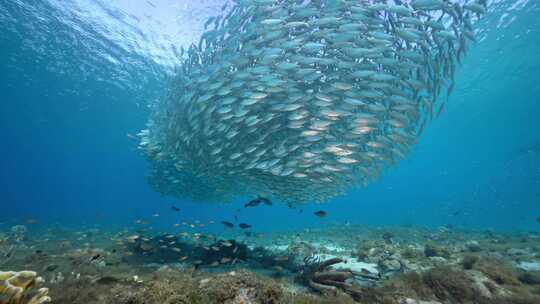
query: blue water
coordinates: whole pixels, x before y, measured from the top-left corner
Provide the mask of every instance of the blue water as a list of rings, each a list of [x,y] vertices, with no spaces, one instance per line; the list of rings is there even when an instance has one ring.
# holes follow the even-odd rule
[[[147,163],[137,148],[137,143],[127,136],[143,129],[149,112],[147,104],[165,94],[176,59],[175,50],[197,40],[206,18],[218,13],[223,1],[181,1],[164,0],[142,1],[54,0],[1,0],[0,5],[0,169],[0,225],[23,223],[30,218],[37,220],[36,226],[59,225],[63,226],[96,225],[121,227],[159,212],[156,224],[166,228],[181,219],[222,221],[232,219],[245,200],[217,204],[198,204],[160,196],[146,184]],[[430,124],[406,159],[384,172],[380,180],[323,205],[307,204],[301,213],[276,202],[273,207],[242,209],[240,220],[253,224],[256,231],[277,231],[355,223],[373,226],[449,226],[466,229],[540,230],[540,224],[535,221],[540,212],[540,2],[533,0],[490,0],[489,12],[478,25],[481,40],[471,48],[456,76],[457,84],[444,113]],[[320,209],[327,211],[329,215],[322,220],[311,213]],[[180,213],[171,212],[171,204],[182,208]]]

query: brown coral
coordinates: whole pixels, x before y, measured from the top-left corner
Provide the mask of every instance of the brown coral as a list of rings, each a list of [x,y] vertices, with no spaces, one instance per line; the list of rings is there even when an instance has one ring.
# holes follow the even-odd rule
[[[41,304],[50,303],[51,299],[48,295],[48,288],[38,288],[43,281],[36,273],[31,271],[11,272],[0,272],[0,304]]]

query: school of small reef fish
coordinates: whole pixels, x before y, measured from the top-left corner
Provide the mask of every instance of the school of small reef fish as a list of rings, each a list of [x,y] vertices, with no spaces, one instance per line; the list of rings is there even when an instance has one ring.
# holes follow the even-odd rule
[[[448,0],[377,1],[321,0],[238,0],[231,8],[223,7],[223,16],[211,17],[204,26],[214,27],[203,34],[198,44],[181,51],[182,60],[167,96],[153,105],[147,128],[138,134],[141,139],[140,147],[153,165],[149,183],[162,194],[203,201],[222,201],[244,195],[265,195],[293,205],[308,201],[325,201],[353,187],[376,179],[384,168],[405,157],[429,120],[444,110],[444,102],[453,90],[456,67],[466,53],[468,44],[475,39],[473,24],[486,10],[485,0],[473,0],[464,4]]]

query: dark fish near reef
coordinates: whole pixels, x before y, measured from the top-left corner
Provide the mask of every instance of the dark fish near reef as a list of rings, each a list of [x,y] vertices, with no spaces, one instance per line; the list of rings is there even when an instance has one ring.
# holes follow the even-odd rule
[[[171,205],[171,210],[178,212],[181,210],[177,207],[173,205],[172,207]]]
[[[314,216],[315,215],[319,217],[324,217],[328,214],[324,211],[320,210],[321,211],[314,212]]]
[[[96,254],[92,256],[89,261],[92,262],[100,258],[101,256],[100,254]]]
[[[231,230],[234,226],[234,224],[230,222],[226,221],[221,221],[221,222],[225,227],[226,228],[231,228]]]
[[[259,197],[259,198],[265,205],[272,206],[272,202],[268,199],[267,198]]]
[[[247,229],[252,227],[251,225],[244,223],[240,223],[239,226],[241,229]]]
[[[393,235],[391,233],[387,232],[385,232],[382,236],[383,239],[386,244],[392,244],[393,242]]]
[[[462,211],[460,210],[456,210],[458,211],[453,212],[451,215],[455,217],[456,216],[460,215]]]
[[[536,222],[540,224],[540,216],[536,218]]]
[[[257,198],[257,199],[252,200],[245,204],[244,207],[255,207],[259,205],[260,205],[261,201]]]
[[[5,258],[10,258],[15,248],[15,246],[12,246],[3,254]]]
[[[262,203],[271,207],[272,203],[269,199],[262,197],[258,196],[257,198],[250,201],[243,206],[246,207],[255,207],[261,204]]]

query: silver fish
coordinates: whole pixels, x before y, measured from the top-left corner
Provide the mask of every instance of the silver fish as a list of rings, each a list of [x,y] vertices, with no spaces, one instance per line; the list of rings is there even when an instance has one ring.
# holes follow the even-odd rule
[[[466,53],[469,41],[475,41],[474,22],[488,10],[482,1],[432,0],[388,1],[334,1],[240,0],[222,16],[211,17],[205,24],[206,31],[198,43],[181,50],[181,62],[167,95],[150,106],[151,112],[145,129],[138,134],[141,149],[151,165],[149,183],[162,194],[201,201],[227,201],[241,195],[260,195],[281,200],[290,205],[311,201],[325,201],[349,189],[375,180],[385,168],[404,158],[433,116],[443,111],[446,98],[440,99],[441,91],[451,93],[455,85],[456,66]]]

